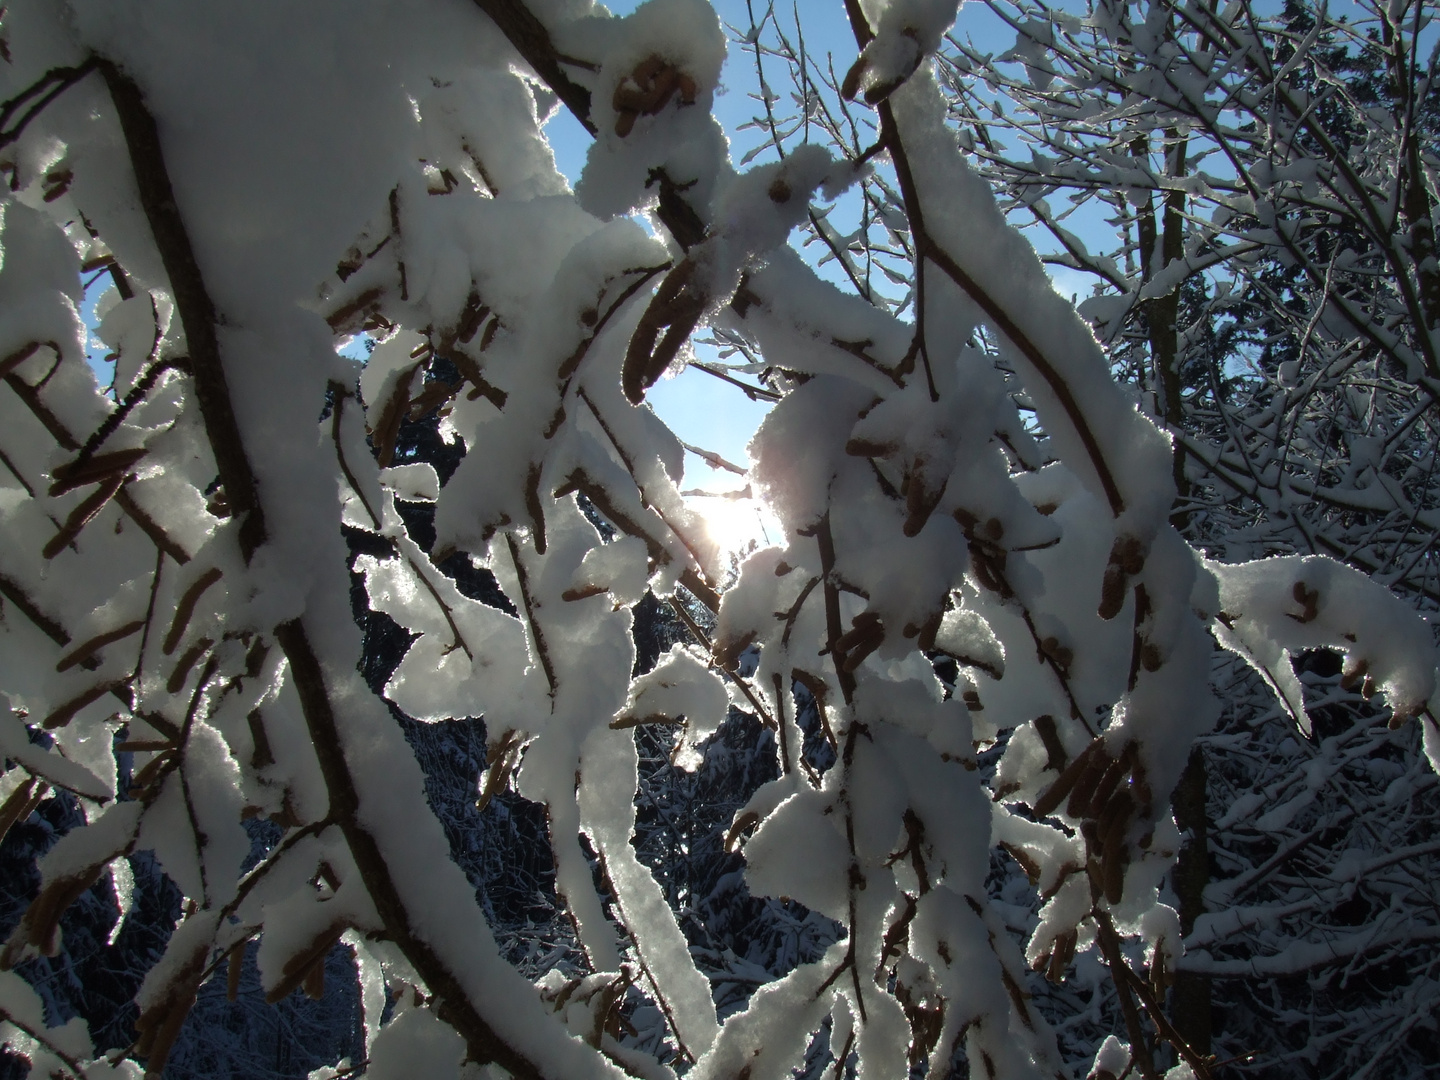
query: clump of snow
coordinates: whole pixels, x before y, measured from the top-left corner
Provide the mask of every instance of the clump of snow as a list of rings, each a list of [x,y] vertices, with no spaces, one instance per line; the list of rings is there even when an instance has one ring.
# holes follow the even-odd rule
[[[1124,1074],[1131,1065],[1131,1050],[1128,1044],[1112,1034],[1107,1036],[1097,1051],[1088,1076],[1094,1080],[1106,1080],[1106,1078],[1117,1078]]]
[[[645,723],[676,723],[682,725],[673,756],[674,764],[692,773],[704,759],[697,746],[710,737],[724,720],[728,710],[729,698],[724,683],[697,651],[683,644],[675,644],[653,669],[633,682],[625,704],[611,726],[624,727]]]
[[[746,879],[755,895],[788,896],[809,908],[838,920],[846,916],[846,885],[850,857],[843,834],[843,824],[830,798],[818,791],[803,791],[793,794],[768,815],[756,833],[745,845]]]
[[[650,174],[660,169],[686,190],[686,199],[701,207],[707,206],[726,163],[726,139],[710,112],[725,54],[725,36],[712,7],[701,0],[648,0],[617,24],[580,23],[592,35],[582,51],[593,52],[597,43],[603,51],[592,101],[592,117],[598,132],[576,191],[582,206],[603,219],[622,214],[654,203],[658,196]],[[648,100],[634,108],[625,108],[626,88]],[[644,67],[654,60],[663,71],[646,77]]]
[[[1436,652],[1429,630],[1411,608],[1377,582],[1336,561],[1318,556],[1289,556],[1233,565],[1205,562],[1219,584],[1218,609],[1209,613],[1215,618],[1217,639],[1249,660],[1275,687],[1304,731],[1310,728],[1289,657],[1292,652],[1314,648],[1329,648],[1344,654],[1346,678],[1384,695],[1397,718],[1415,716],[1436,691]]]
[[[844,91],[852,98],[863,86],[867,102],[875,103],[886,97],[918,68],[923,58],[933,53],[939,46],[945,32],[954,23],[960,0],[892,0],[882,11],[874,37],[864,49],[845,80]]]
[[[648,554],[644,542],[636,537],[621,537],[613,542],[595,547],[586,553],[572,582],[570,594],[577,600],[584,599],[584,594],[610,593],[617,605],[627,606],[635,603],[644,595],[648,574]]]
[[[440,485],[438,475],[433,466],[427,463],[415,463],[406,465],[394,466],[380,471],[380,482],[392,492],[397,499],[418,502],[434,502],[439,498]]]

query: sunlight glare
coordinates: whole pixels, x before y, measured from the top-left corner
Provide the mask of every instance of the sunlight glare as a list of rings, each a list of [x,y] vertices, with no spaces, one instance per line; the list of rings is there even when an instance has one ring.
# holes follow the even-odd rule
[[[708,535],[717,545],[723,559],[733,555],[743,558],[754,547],[764,547],[781,541],[782,531],[777,520],[758,500],[752,498],[738,499],[726,498],[722,493],[690,495],[686,501],[688,506],[703,518]]]

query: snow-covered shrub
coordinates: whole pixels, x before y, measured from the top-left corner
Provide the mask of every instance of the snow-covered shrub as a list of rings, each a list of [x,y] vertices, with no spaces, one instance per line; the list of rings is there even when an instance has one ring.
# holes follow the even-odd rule
[[[1271,673],[1288,650],[1332,647],[1373,678],[1399,720],[1422,713],[1434,692],[1433,643],[1406,606],[1339,564],[1312,557],[1228,566],[1207,562],[1172,527],[1171,443],[1112,380],[1106,356],[959,151],[928,61],[957,5],[921,2],[846,6],[862,53],[849,88],[874,107],[879,144],[852,157],[811,146],[737,173],[711,111],[725,40],[713,10],[698,0],[651,0],[623,19],[583,1],[262,4],[22,2],[7,6],[0,287],[0,569],[5,821],[27,814],[49,784],[78,796],[88,818],[43,857],[41,890],[0,954],[5,966],[59,948],[59,915],[130,851],[150,850],[186,899],[182,919],[138,992],[137,1042],[99,1061],[80,1024],[49,1030],[22,979],[0,983],[7,1041],[41,1070],[96,1077],[160,1071],[203,982],[236,964],[251,940],[269,998],[318,987],[337,940],[357,956],[369,1075],[786,1077],[820,1033],[867,1078],[941,1073],[958,1054],[987,1076],[1053,1076],[1066,1070],[1050,1027],[1020,989],[1027,964],[1061,978],[1078,950],[1108,963],[1140,1072],[1156,1071],[1140,1015],[1172,1038],[1156,999],[1178,957],[1178,919],[1157,894],[1180,840],[1169,801],[1192,746],[1220,712],[1209,684],[1214,639]],[[844,928],[822,957],[762,986],[723,1024],[670,900],[636,850],[637,727],[674,726],[673,760],[689,768],[732,704],[757,716],[774,742],[777,775],[736,812],[726,844],[743,851],[750,890],[793,900]],[[387,703],[360,676],[352,572],[371,606],[413,635],[381,695],[421,723],[483,716],[489,741],[481,801],[513,788],[546,811],[555,885],[588,970],[529,979],[503,959]],[[679,493],[686,447],[643,403],[702,324],[753,349],[776,405],[752,443],[752,478],[783,526],[783,543],[751,554],[723,594],[719,553]],[[840,293],[786,247],[791,231],[859,178],[875,157],[893,171],[915,264],[913,317]],[[985,889],[995,843],[1024,866],[1045,906],[1024,950],[1012,939]],[[632,608],[648,593],[677,603],[694,636],[633,682]],[[557,100],[598,137],[575,193],[557,173],[540,125]],[[395,457],[400,423],[440,411],[442,438],[464,451],[453,471]],[[114,352],[113,386],[101,389],[85,360],[82,272],[110,275],[97,333]],[[810,705],[835,754],[823,769],[804,753],[798,711]],[[260,863],[243,873],[255,816],[286,830]],[[490,572],[504,594],[476,600],[456,565]],[[360,332],[377,343],[362,368],[335,347]],[[396,503],[434,502],[424,536]],[[976,752],[1007,737],[992,776]],[[1197,1075],[1208,1066],[1178,1038],[1174,1049]],[[1121,950],[1144,940],[1148,978]],[[943,656],[955,663],[953,693],[934,673]],[[1112,1039],[1095,1068],[1126,1056]],[[118,791],[116,751],[132,768]]]

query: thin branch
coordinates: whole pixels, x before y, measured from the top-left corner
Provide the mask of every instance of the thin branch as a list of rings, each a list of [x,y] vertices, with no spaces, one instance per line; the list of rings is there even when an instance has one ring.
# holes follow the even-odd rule
[[[1130,992],[1130,987],[1125,975],[1129,970],[1120,947],[1119,939],[1107,912],[1096,909],[1093,913],[1097,929],[1097,938],[1112,978],[1130,1039],[1133,1059],[1145,1080],[1157,1080],[1158,1076],[1150,1046],[1142,1026],[1140,1016]]]
[[[760,388],[752,386],[734,378],[716,366],[698,361],[693,361],[691,366],[742,390],[750,400],[776,402],[781,400],[782,395]]]
[[[538,660],[546,677],[550,696],[553,700],[558,685],[553,665],[543,632],[534,614],[534,605],[529,584],[528,573],[522,561],[519,549],[512,534],[506,532],[507,547],[516,573],[527,623],[530,629]]]
[[[197,400],[229,504],[239,524],[239,543],[247,564],[266,539],[266,528],[255,481],[231,403],[218,345],[216,312],[197,261],[170,181],[157,126],[138,87],[109,60],[95,61],[107,83],[126,142],[142,206],[154,236],[186,336]]]
[[[31,122],[51,103],[65,91],[96,69],[97,61],[92,57],[77,66],[50,69],[38,80],[0,106],[0,149],[17,141]],[[26,111],[16,119],[16,112],[28,105]]]

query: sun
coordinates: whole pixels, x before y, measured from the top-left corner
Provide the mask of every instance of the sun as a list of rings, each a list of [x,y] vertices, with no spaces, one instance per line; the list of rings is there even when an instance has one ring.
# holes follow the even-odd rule
[[[763,547],[777,541],[780,535],[779,523],[758,499],[727,497],[729,493],[691,492],[686,499],[687,505],[702,517],[708,536],[717,546],[722,557],[732,554],[743,556],[752,546]]]

